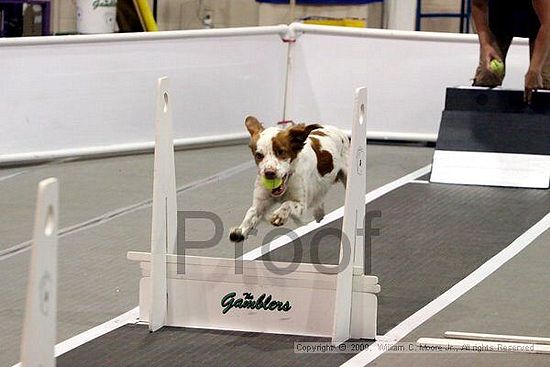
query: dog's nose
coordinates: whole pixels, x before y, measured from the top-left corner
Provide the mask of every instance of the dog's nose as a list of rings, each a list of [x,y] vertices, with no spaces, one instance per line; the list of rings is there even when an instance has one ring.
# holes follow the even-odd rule
[[[268,179],[275,179],[276,177],[276,172],[274,171],[265,171],[264,174],[265,178]]]

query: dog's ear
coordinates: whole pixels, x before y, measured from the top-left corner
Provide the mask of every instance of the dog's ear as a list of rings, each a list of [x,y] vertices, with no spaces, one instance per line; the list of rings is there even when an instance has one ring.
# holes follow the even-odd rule
[[[300,151],[303,147],[308,136],[313,130],[321,128],[322,126],[315,124],[307,125],[303,124],[299,124],[289,128],[288,132],[291,146],[294,151]]]
[[[245,120],[245,125],[247,129],[251,136],[261,133],[264,129],[263,125],[258,121],[258,119],[253,116],[248,116]]]

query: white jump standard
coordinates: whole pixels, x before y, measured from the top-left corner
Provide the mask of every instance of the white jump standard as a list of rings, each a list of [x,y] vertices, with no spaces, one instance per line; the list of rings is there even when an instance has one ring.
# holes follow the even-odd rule
[[[349,158],[344,221],[340,256],[353,260],[332,266],[324,265],[321,273],[316,264],[302,263],[271,262],[256,260],[243,260],[242,266],[233,259],[180,255],[175,254],[176,206],[174,155],[169,97],[167,89],[167,79],[159,79],[157,102],[153,213],[151,253],[128,252],[128,260],[139,261],[142,271],[139,295],[140,321],[149,322],[151,332],[165,325],[169,326],[315,336],[331,338],[335,344],[351,338],[376,339],[377,294],[380,290],[377,277],[363,274],[363,260],[366,176],[365,170],[366,148],[366,92],[364,88],[357,89],[351,146]],[[295,270],[281,274],[270,269],[284,269],[290,266]],[[185,272],[178,270],[184,262]]]
[[[29,273],[25,314],[21,344],[21,367],[54,367],[56,364],[54,351],[56,340],[57,302],[57,258],[58,236],[58,214],[59,200],[57,179],[49,178],[40,182],[38,188],[31,259]]]

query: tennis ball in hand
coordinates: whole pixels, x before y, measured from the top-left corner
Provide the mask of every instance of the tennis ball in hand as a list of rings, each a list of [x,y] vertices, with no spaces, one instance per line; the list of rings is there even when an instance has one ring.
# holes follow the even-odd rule
[[[502,77],[504,74],[504,63],[501,61],[497,59],[493,59],[490,63],[490,71],[500,77]]]
[[[261,176],[260,181],[261,183],[266,189],[271,190],[275,189],[281,186],[283,182],[284,181],[280,178],[270,179],[265,178],[265,176]]]

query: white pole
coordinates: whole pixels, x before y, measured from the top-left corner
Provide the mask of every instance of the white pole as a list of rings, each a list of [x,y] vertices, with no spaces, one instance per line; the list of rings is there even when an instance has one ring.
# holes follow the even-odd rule
[[[252,27],[227,28],[211,29],[201,29],[172,31],[107,34],[81,35],[74,35],[50,37],[34,37],[4,38],[0,39],[0,47],[39,45],[76,44],[91,43],[114,42],[128,42],[145,40],[149,41],[173,39],[194,38],[207,38],[230,37],[265,35],[284,35],[288,29],[288,25],[281,24],[282,25]]]
[[[55,354],[57,306],[57,247],[58,241],[57,237],[58,225],[58,184],[56,178],[50,178],[40,182],[38,187],[37,202],[35,213],[34,233],[27,292],[26,307],[21,347],[21,366],[26,367],[51,367],[55,366]]]
[[[156,126],[154,168],[152,217],[151,254],[151,308],[149,318],[149,330],[153,332],[163,327],[166,323],[167,305],[167,276],[166,253],[176,253],[177,212],[174,155],[172,128],[171,99],[168,92],[169,82],[167,77],[158,78],[156,114],[155,122]]]
[[[466,339],[475,340],[490,341],[513,342],[528,343],[541,344],[545,344],[550,345],[550,338],[546,337],[521,336],[511,335],[488,334],[486,333],[459,332],[453,331],[448,331],[444,334],[446,338],[459,339]]]
[[[292,103],[293,99],[293,90],[294,70],[295,56],[294,58],[296,43],[296,33],[290,27],[288,32],[285,36],[285,41],[288,45],[287,56],[287,65],[285,78],[286,86],[284,93],[283,110],[282,122],[292,121],[293,107]]]
[[[353,271],[354,264],[359,265],[363,264],[364,230],[366,183],[366,109],[367,91],[365,87],[356,89],[351,144],[348,160],[347,180],[342,231],[342,239],[340,247],[340,267],[337,279],[334,313],[334,325],[332,341],[336,345],[350,339]]]
[[[290,10],[290,17],[289,24],[295,21],[296,19],[296,0],[290,0],[289,4]]]
[[[386,0],[384,4],[387,10],[386,17],[386,29],[414,31],[415,30],[416,10],[416,0]]]
[[[517,352],[543,354],[550,354],[550,345],[544,345],[529,343],[519,343],[488,341],[477,341],[462,339],[427,338],[421,338],[417,340],[417,345],[424,348],[436,347],[437,348],[447,348],[449,351],[456,350],[483,352]]]

